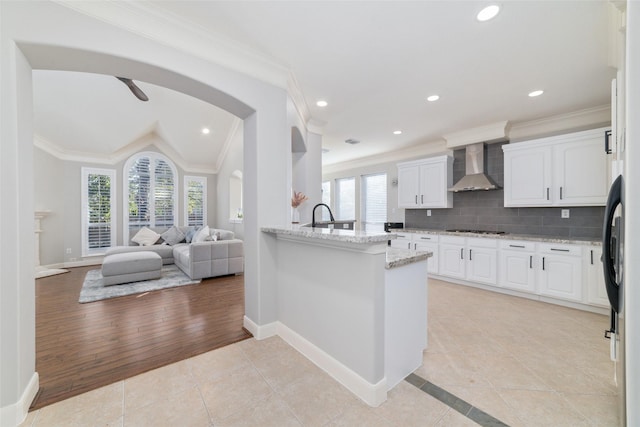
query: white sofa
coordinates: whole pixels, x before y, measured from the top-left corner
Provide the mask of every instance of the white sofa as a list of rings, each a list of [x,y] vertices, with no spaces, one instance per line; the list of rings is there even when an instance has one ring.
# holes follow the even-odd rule
[[[140,251],[152,251],[160,255],[163,264],[174,264],[192,279],[199,279],[224,275],[243,273],[244,269],[244,254],[243,241],[234,238],[234,233],[228,230],[210,229],[210,236],[216,236],[217,240],[212,240],[192,242],[188,233],[196,234],[194,227],[179,226],[175,227],[187,237],[188,243],[184,240],[179,243],[169,244],[160,240],[156,244],[144,245],[139,245],[132,240],[139,230],[135,229],[130,230],[130,245],[114,247],[107,250],[105,258],[113,254],[128,253]],[[151,228],[156,234],[164,235],[169,229]]]

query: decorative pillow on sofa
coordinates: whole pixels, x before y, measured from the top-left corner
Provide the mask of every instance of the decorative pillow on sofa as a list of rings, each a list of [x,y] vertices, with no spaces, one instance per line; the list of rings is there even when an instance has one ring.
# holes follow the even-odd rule
[[[213,236],[215,234],[217,238],[217,240],[230,240],[234,238],[234,232],[228,230],[218,229],[212,229],[210,233]]]
[[[210,230],[208,226],[204,226],[196,232],[192,239],[192,243],[204,242],[210,240],[211,240],[210,234]]]
[[[188,227],[188,229],[185,234],[185,239],[186,243],[191,243],[193,238],[195,234],[199,229],[199,227],[195,227],[191,226],[192,227]]]
[[[185,235],[174,225],[168,229],[168,230],[161,234],[162,239],[169,245],[174,245],[179,243],[185,240]]]
[[[131,240],[136,243],[143,246],[150,246],[154,244],[159,240],[161,236],[157,233],[147,227],[143,227],[137,232]]]

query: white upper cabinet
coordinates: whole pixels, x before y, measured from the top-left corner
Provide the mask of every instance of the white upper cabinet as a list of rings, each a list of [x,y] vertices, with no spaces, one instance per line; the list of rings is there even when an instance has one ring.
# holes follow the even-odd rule
[[[453,158],[449,156],[441,156],[408,162],[398,164],[398,207],[403,208],[451,208],[453,199],[452,193],[446,190],[452,185],[453,177],[452,170]]]
[[[597,206],[605,204],[608,191],[608,159],[604,149],[605,128],[602,128],[513,144],[504,145],[504,203],[505,207],[534,206]]]

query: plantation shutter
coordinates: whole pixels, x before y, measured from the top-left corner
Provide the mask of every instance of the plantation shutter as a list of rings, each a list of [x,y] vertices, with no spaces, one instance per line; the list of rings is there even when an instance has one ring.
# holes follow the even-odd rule
[[[150,160],[147,156],[137,159],[131,168],[129,174],[129,225],[138,228],[151,225],[150,209],[151,187],[151,179]]]
[[[326,204],[327,206],[331,206],[331,181],[323,181],[322,184],[322,203]],[[322,208],[322,221],[329,221],[330,219],[329,213],[327,209]]]
[[[174,223],[174,211],[175,207],[174,194],[174,178],[172,169],[164,160],[156,159],[154,171],[155,179],[154,197],[155,207],[155,227],[171,227]]]
[[[82,168],[82,252],[83,256],[102,254],[108,248],[115,244],[115,219],[113,214],[115,200],[115,170]]]
[[[185,203],[186,209],[186,225],[191,226],[201,226],[206,225],[206,178],[202,177],[185,177],[185,193],[186,199]]]

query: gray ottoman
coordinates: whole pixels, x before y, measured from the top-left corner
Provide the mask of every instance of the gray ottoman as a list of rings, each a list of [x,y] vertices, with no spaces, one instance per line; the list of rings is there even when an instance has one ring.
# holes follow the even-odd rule
[[[106,256],[103,261],[102,270],[103,282],[105,286],[114,285],[138,281],[156,279],[161,277],[162,264],[162,260],[161,256],[151,251],[141,252],[119,253]]]

